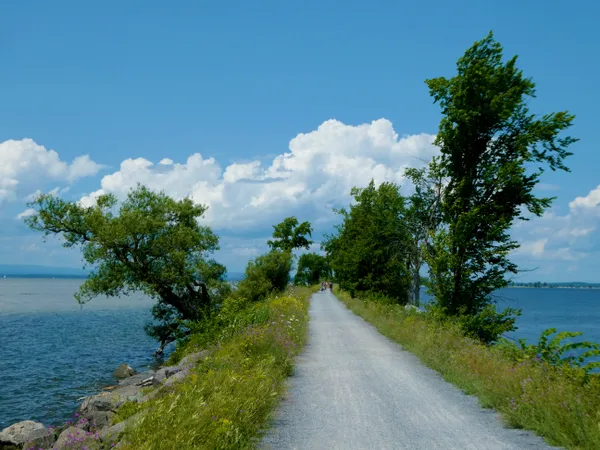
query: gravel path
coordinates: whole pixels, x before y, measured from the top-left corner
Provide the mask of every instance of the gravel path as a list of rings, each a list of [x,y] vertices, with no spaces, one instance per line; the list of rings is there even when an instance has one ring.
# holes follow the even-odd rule
[[[549,449],[543,440],[525,431],[504,428],[494,412],[480,408],[476,398],[465,395],[420,363],[416,357],[381,335],[370,325],[352,313],[330,292],[319,292],[312,297],[309,341],[303,353],[298,357],[295,374],[291,377],[288,397],[279,408],[271,428],[263,440],[261,448],[274,450],[295,449],[342,449],[346,450],[363,449],[438,449],[442,450],[491,449]]]

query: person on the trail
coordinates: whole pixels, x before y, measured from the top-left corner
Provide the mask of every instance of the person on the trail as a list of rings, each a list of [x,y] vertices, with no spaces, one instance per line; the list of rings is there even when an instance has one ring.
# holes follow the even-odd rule
[[[333,288],[333,284],[330,280],[329,285],[329,289],[332,293]]]

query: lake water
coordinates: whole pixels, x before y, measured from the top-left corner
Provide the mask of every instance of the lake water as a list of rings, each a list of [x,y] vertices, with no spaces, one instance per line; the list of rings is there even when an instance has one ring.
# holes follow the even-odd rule
[[[71,417],[78,404],[78,398],[97,393],[106,385],[113,383],[112,371],[124,361],[139,370],[151,367],[153,362],[152,354],[158,345],[143,332],[143,325],[150,317],[151,300],[143,295],[136,295],[125,298],[98,298],[81,308],[72,297],[83,280],[61,279],[0,279],[0,429],[18,421],[30,419],[47,424],[57,424]],[[505,289],[498,292],[497,297],[500,307],[511,306],[523,309],[523,315],[518,320],[519,330],[510,335],[514,338],[522,337],[535,342],[542,331],[549,327],[555,327],[562,331],[582,331],[585,339],[600,342],[600,290],[576,289]]]
[[[96,298],[81,308],[72,297],[83,280],[65,279],[13,279],[0,279],[0,430],[15,422],[29,419],[48,424],[55,424],[71,418],[78,404],[78,398],[99,392],[105,386],[113,383],[112,371],[124,361],[139,371],[153,364],[152,355],[158,344],[143,333],[143,325],[150,317],[151,300],[141,294],[119,299],[109,298]]]

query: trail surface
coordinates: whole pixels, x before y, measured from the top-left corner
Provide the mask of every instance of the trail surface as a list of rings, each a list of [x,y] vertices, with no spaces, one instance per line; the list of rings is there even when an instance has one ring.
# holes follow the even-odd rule
[[[331,292],[319,292],[312,296],[309,341],[303,353],[298,357],[295,373],[291,378],[288,396],[278,410],[272,427],[262,441],[262,448],[275,450],[294,449],[339,449],[350,450],[409,449],[413,450],[518,449],[549,449],[542,439],[528,432],[504,428],[494,411],[482,409],[474,397],[465,395],[419,362],[417,358],[378,333],[376,329],[352,313]]]

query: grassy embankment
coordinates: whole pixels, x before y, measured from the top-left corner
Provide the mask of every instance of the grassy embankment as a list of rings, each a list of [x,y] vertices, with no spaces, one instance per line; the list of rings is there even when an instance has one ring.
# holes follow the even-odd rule
[[[477,395],[482,406],[498,410],[508,426],[531,430],[544,437],[551,444],[573,449],[600,449],[600,376],[585,376],[582,369],[552,366],[531,359],[521,358],[515,348],[511,356],[505,349],[486,346],[464,336],[456,326],[438,321],[425,314],[407,312],[404,307],[350,297],[347,293],[338,291],[336,295],[355,313],[376,327],[382,334],[399,343],[407,350],[418,356],[424,364],[437,371],[447,380],[467,393]]]
[[[292,372],[294,358],[305,343],[308,320],[308,298],[312,291],[308,288],[296,288],[240,310],[233,304],[230,312],[225,313],[227,324],[222,321],[210,331],[196,334],[172,356],[170,363],[176,362],[188,353],[207,348],[212,352],[208,358],[200,362],[190,375],[170,392],[142,404],[141,420],[136,420],[137,425],[127,430],[122,439],[124,450],[162,449],[237,449],[252,448],[268,423],[270,415],[280,399],[285,387],[285,380]],[[141,411],[134,404],[126,404],[119,413],[121,420]]]

